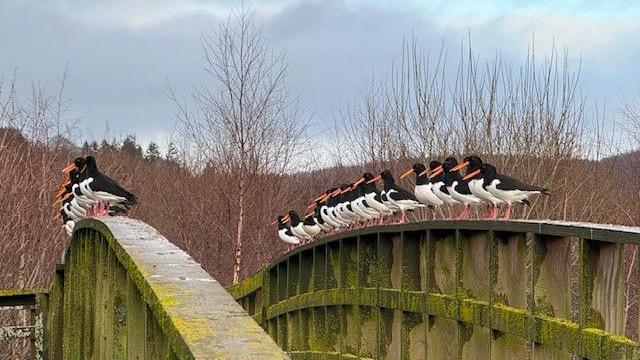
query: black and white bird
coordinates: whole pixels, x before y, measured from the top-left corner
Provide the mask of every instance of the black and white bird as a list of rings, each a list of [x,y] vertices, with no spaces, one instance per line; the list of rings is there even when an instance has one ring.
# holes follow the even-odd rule
[[[89,212],[93,216],[100,216],[107,215],[112,208],[117,212],[124,212],[129,211],[130,207],[138,203],[136,196],[124,189],[115,181],[98,170],[96,161],[93,156],[86,157],[86,179],[80,183],[80,190],[84,196],[96,202],[96,206]]]
[[[135,196],[122,188],[112,179],[100,172],[97,168],[96,160],[92,155],[85,158],[79,157],[64,168],[63,172],[68,174],[69,178],[58,191],[54,206],[60,205],[60,216],[63,220],[65,229],[71,235],[76,222],[86,217],[92,216],[113,215],[124,213],[133,205],[138,204]]]
[[[375,184],[374,177],[369,171],[363,174],[362,180],[364,180],[363,191],[365,195],[365,200],[369,208],[373,209],[379,213],[379,222],[381,225],[384,220],[384,216],[392,215],[394,211],[382,202],[381,193],[378,189]]]
[[[288,217],[290,221],[291,225],[291,231],[294,236],[301,240],[307,240],[312,237],[305,231],[305,227],[304,223],[296,211],[290,210],[288,213]]]
[[[427,169],[425,165],[421,163],[414,163],[412,168],[401,175],[400,180],[414,173],[416,177],[416,184],[414,188],[414,196],[422,203],[433,208],[440,207],[445,202],[436,196],[432,189],[434,184],[431,179],[427,176]]]
[[[306,234],[311,238],[313,238],[319,234],[322,230],[323,229],[319,226],[314,217],[314,213],[309,213],[311,214],[306,215],[304,219],[303,220],[303,228]]]
[[[534,195],[539,194],[550,195],[549,190],[544,188],[528,184],[503,174],[499,174],[494,166],[484,162],[480,167],[480,174],[483,176],[486,190],[494,196],[502,200],[507,204],[503,219],[509,219],[511,215],[512,203],[520,203],[526,205],[530,205],[528,198]],[[468,175],[471,176],[473,172]]]
[[[471,205],[480,204],[482,201],[477,197],[472,194],[469,188],[468,182],[464,180],[457,170],[457,160],[450,156],[442,165],[445,185],[452,198],[463,204],[463,211],[459,214],[458,219],[468,219],[470,214]]]
[[[425,205],[420,203],[413,194],[397,185],[393,176],[389,170],[384,170],[380,175],[372,180],[372,182],[376,182],[381,179],[384,184],[385,195],[389,203],[397,208],[401,213],[400,223],[404,223],[407,211],[412,211],[418,208],[424,207]]]
[[[472,194],[486,202],[488,205],[487,210],[485,214],[485,218],[490,219],[495,219],[497,218],[499,206],[506,202],[490,193],[487,189],[488,182],[486,182],[484,177],[480,170],[480,168],[483,163],[480,157],[473,155],[464,158],[462,163],[457,167],[461,170],[468,167],[466,174],[462,179],[468,181],[469,187]]]
[[[278,226],[278,235],[281,240],[286,243],[291,245],[295,245],[300,244],[300,239],[294,235],[289,227],[286,223],[285,216],[279,215],[276,221]]]
[[[330,232],[334,227],[328,222],[324,213],[323,209],[326,209],[326,205],[324,204],[327,194],[327,192],[315,200],[315,203],[308,208],[313,208],[313,219],[315,223],[322,231],[326,232]]]
[[[435,160],[430,162],[429,169],[430,172],[429,179],[432,184],[432,190],[435,195],[446,204],[450,206],[458,205],[461,203],[455,199],[450,195],[446,185],[444,181],[443,167],[441,162]],[[452,218],[451,206],[448,209],[448,217]],[[421,175],[427,173],[427,171],[422,171]]]

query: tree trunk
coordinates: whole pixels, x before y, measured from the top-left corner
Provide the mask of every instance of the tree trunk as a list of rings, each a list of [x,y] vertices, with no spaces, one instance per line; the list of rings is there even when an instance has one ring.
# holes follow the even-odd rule
[[[239,275],[241,268],[241,261],[242,241],[243,229],[244,207],[244,198],[245,186],[244,179],[244,171],[241,171],[239,182],[239,212],[237,226],[236,248],[235,261],[233,273],[233,284],[237,284],[239,281]]]

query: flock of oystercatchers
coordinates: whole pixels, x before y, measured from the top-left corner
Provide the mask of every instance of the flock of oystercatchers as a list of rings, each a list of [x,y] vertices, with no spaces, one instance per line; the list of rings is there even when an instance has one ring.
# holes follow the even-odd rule
[[[528,197],[537,194],[551,195],[547,189],[527,184],[511,177],[498,173],[493,165],[483,162],[479,156],[467,156],[460,164],[455,157],[448,157],[444,162],[431,161],[428,168],[423,163],[416,163],[398,178],[403,179],[414,173],[416,179],[413,194],[397,185],[389,169],[376,176],[368,172],[351,184],[343,184],[338,187],[327,190],[314,201],[307,209],[314,209],[302,219],[294,209],[284,215],[280,215],[271,225],[278,224],[278,234],[280,239],[289,244],[294,245],[309,241],[322,232],[327,233],[344,229],[384,223],[385,217],[400,214],[399,222],[404,223],[406,212],[426,207],[434,210],[444,205],[448,206],[449,218],[452,218],[451,207],[461,205],[463,209],[456,219],[468,219],[473,205],[486,205],[486,210],[483,216],[486,219],[497,219],[499,207],[504,205],[504,219],[510,219],[512,204],[517,203],[529,205]],[[379,190],[376,185],[379,181],[383,181],[383,189]]]
[[[279,217],[271,225],[278,224],[278,235],[281,240],[292,245],[308,241],[322,232],[328,233],[344,229],[379,224],[398,214],[400,223],[405,222],[407,212],[422,208],[436,209],[444,205],[448,206],[449,218],[452,218],[451,207],[461,205],[463,209],[456,219],[468,219],[473,205],[486,205],[484,219],[496,219],[500,207],[504,205],[504,219],[510,219],[512,204],[517,203],[529,205],[528,197],[537,194],[551,195],[547,189],[527,184],[498,172],[493,165],[484,162],[477,156],[467,156],[460,164],[455,157],[448,157],[444,162],[431,161],[428,167],[418,162],[398,178],[403,179],[415,173],[415,185],[413,193],[397,185],[391,171],[385,170],[376,177],[368,171],[352,183],[329,189],[315,199],[306,209],[313,211],[302,218],[294,209]],[[59,212],[55,217],[63,220],[65,230],[70,236],[76,223],[83,218],[125,214],[137,203],[137,197],[124,189],[112,179],[99,171],[94,156],[77,158],[63,169],[68,176],[56,195],[54,206],[60,205]],[[382,181],[383,185],[382,191],[375,185]]]
[[[99,171],[94,156],[89,156],[85,158],[79,157],[63,169],[63,173],[68,174],[68,178],[61,186],[56,196],[55,206],[61,205],[59,211],[55,218],[62,218],[67,234],[72,234],[76,222],[87,217],[95,217],[111,215],[126,214],[131,207],[137,204],[136,196],[125,190],[112,179]]]

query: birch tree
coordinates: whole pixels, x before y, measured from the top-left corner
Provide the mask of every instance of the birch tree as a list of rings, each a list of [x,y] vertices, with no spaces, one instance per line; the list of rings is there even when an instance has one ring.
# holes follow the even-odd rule
[[[253,11],[243,9],[235,13],[210,33],[203,35],[202,42],[207,78],[205,82],[194,87],[191,96],[192,108],[177,102],[179,110],[178,117],[182,126],[183,135],[191,139],[206,162],[203,166],[216,172],[225,179],[225,187],[220,189],[230,205],[231,218],[235,224],[232,238],[235,243],[235,259],[233,271],[233,283],[238,282],[242,259],[242,241],[245,234],[245,221],[252,192],[260,191],[260,183],[256,180],[262,175],[282,174],[287,171],[292,163],[293,154],[300,150],[308,120],[301,110],[298,98],[291,95],[286,80],[288,72],[286,59],[283,52],[274,52],[270,49],[260,26],[255,20]]]

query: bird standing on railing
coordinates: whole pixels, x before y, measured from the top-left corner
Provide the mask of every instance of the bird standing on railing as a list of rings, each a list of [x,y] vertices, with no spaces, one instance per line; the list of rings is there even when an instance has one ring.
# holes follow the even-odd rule
[[[405,178],[413,173],[416,177],[416,183],[414,189],[414,196],[423,204],[434,209],[441,206],[445,202],[436,196],[432,189],[434,184],[431,179],[428,178],[427,173],[427,169],[425,165],[421,163],[415,163],[411,169],[402,174],[399,178],[401,179]]]
[[[470,214],[471,205],[481,203],[481,200],[472,194],[469,188],[467,181],[463,179],[458,170],[460,166],[458,164],[456,159],[452,157],[448,157],[442,165],[442,170],[444,177],[444,182],[447,189],[452,198],[463,204],[463,211],[458,215],[457,219],[464,220],[469,218]]]
[[[477,197],[485,201],[488,205],[487,210],[485,213],[485,218],[489,219],[493,219],[497,218],[498,210],[500,205],[505,203],[504,201],[490,193],[486,188],[488,184],[484,177],[481,173],[480,168],[483,162],[478,156],[473,155],[465,157],[459,168],[461,170],[468,168],[467,173],[462,179],[468,181],[470,192]]]
[[[527,184],[521,181],[502,174],[499,174],[494,166],[490,164],[483,163],[478,170],[470,173],[465,177],[470,178],[480,173],[483,176],[487,191],[497,198],[502,200],[507,204],[503,219],[510,219],[512,203],[521,203],[525,205],[530,205],[528,198],[533,195],[538,194],[550,195],[549,189]]]
[[[122,188],[115,181],[99,171],[94,156],[89,156],[85,158],[79,157],[64,168],[63,172],[68,174],[69,178],[61,187],[56,196],[55,206],[61,204],[59,216],[63,219],[65,229],[70,236],[76,222],[86,217],[112,215],[125,213],[138,202],[135,196]]]
[[[406,212],[426,206],[418,201],[413,194],[406,190],[396,184],[392,174],[389,170],[384,170],[380,175],[370,181],[371,184],[383,180],[385,195],[390,204],[399,210],[401,214],[400,223],[404,223],[406,218]]]
[[[287,220],[285,216],[280,215],[277,219],[273,224],[277,223],[278,227],[278,235],[281,240],[286,243],[291,245],[295,245],[300,244],[300,239],[298,238],[292,233],[290,228],[286,225]]]

